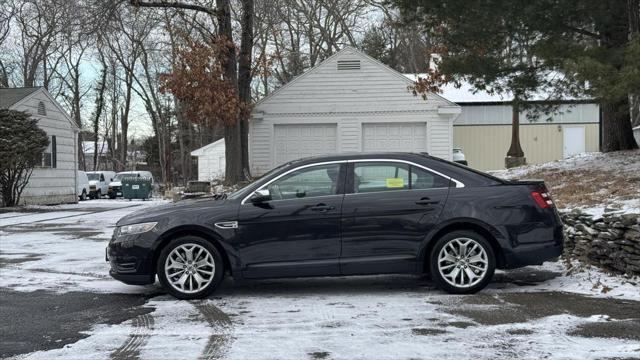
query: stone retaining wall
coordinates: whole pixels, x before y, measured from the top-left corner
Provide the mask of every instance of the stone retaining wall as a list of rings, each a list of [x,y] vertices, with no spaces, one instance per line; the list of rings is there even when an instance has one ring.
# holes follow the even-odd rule
[[[631,275],[640,275],[640,214],[605,213],[602,217],[595,217],[576,210],[568,212],[562,212],[561,216],[565,225],[565,247],[564,256],[573,257],[585,262],[616,273],[625,273]]]

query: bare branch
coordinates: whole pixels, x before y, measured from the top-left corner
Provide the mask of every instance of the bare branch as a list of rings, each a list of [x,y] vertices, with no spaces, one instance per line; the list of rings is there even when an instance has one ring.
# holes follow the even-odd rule
[[[215,16],[217,12],[215,8],[211,8],[199,5],[183,3],[184,2],[170,1],[150,1],[130,0],[130,4],[135,7],[160,8],[169,8],[190,10],[207,13],[207,14]]]

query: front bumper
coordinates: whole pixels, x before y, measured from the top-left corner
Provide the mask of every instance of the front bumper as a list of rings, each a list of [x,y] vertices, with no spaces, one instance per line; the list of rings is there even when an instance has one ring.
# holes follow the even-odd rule
[[[122,197],[122,188],[120,187],[109,187],[108,192],[108,196],[111,197]]]
[[[148,232],[142,234],[127,236],[122,239],[112,239],[106,249],[106,259],[110,264],[110,268],[109,274],[115,279],[127,284],[140,285],[151,284],[155,282],[155,275],[153,251],[153,246],[158,236],[152,232]]]
[[[136,274],[123,274],[115,272],[111,270],[109,273],[113,278],[124,283],[128,285],[147,285],[155,283],[155,275],[148,275],[144,274],[140,275]]]

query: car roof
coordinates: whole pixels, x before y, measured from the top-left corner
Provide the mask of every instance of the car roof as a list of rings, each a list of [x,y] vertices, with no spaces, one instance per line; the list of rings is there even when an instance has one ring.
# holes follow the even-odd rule
[[[370,159],[388,159],[409,160],[419,158],[433,158],[427,153],[395,152],[351,152],[349,153],[344,153],[328,155],[313,156],[291,161],[287,164],[297,164],[321,162],[326,162],[347,160]]]
[[[393,152],[361,152],[359,153],[346,153],[330,155],[314,156],[292,161],[283,165],[283,168],[289,168],[292,166],[297,166],[325,162],[366,159],[379,159],[402,160],[414,162],[420,164],[428,164],[429,168],[437,171],[469,185],[487,185],[504,183],[504,180],[499,179],[483,172],[436,157],[432,156],[427,153]]]

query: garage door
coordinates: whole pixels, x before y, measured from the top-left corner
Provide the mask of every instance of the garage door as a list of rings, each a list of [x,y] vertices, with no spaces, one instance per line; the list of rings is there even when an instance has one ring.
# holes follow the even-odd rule
[[[275,125],[274,129],[275,137],[275,165],[277,165],[293,160],[305,157],[336,153],[337,145],[337,128],[336,124],[293,124],[289,125]]]
[[[426,122],[424,123],[363,123],[363,151],[391,151],[414,152],[427,152],[427,137]]]

